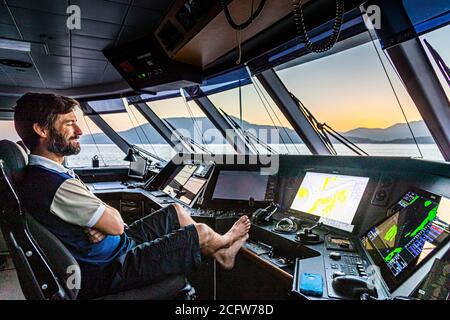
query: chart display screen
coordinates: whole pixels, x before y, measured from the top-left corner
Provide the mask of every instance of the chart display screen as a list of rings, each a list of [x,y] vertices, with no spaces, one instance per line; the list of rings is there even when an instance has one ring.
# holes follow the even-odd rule
[[[374,261],[380,268],[384,278],[391,289],[396,287],[434,252],[440,248],[449,239],[450,231],[450,200],[421,190],[414,190],[406,193],[389,211],[393,214],[380,224],[370,229],[362,239],[363,244]]]
[[[327,221],[335,221],[347,225],[351,225],[370,178],[365,177],[351,176],[325,173],[307,172],[296,194],[290,209],[306,213],[320,217]]]

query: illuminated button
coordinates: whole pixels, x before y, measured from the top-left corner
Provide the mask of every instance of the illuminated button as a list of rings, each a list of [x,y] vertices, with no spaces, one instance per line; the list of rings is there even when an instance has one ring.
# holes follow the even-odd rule
[[[329,256],[332,260],[340,260],[341,258],[341,254],[337,252],[331,252]]]

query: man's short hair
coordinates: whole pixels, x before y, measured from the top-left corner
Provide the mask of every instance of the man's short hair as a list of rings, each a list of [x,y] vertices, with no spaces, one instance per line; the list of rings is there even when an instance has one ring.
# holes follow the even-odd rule
[[[21,138],[28,149],[32,150],[39,144],[39,137],[33,129],[33,124],[36,123],[45,128],[52,128],[59,114],[67,114],[80,104],[74,99],[55,94],[27,93],[17,101],[15,109],[14,120],[15,128],[18,134]]]

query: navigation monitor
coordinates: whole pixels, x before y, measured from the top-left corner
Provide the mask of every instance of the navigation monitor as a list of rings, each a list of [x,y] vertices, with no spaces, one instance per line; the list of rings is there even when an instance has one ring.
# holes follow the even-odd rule
[[[191,204],[191,203],[200,191],[205,184],[207,180],[199,177],[192,176],[189,179],[183,187],[180,198],[178,199],[180,200],[186,204]]]
[[[319,217],[319,220],[325,224],[351,232],[353,228],[352,222],[369,181],[368,177],[351,176],[334,174],[311,172],[307,172],[296,194],[290,209]]]
[[[177,193],[181,192],[183,187],[196,170],[198,166],[194,165],[185,165],[176,175],[172,180],[163,190],[165,192],[169,194],[175,196]]]
[[[397,287],[422,264],[438,250],[449,240],[450,230],[450,200],[422,190],[410,190],[389,210],[392,214],[384,221],[370,229],[362,239],[362,243],[374,261],[378,266],[382,275],[391,291]]]
[[[236,200],[249,201],[251,197],[255,201],[263,202],[266,201],[272,201],[273,195],[268,187],[269,183],[269,175],[261,175],[260,171],[246,171],[220,170],[212,197],[212,200]]]
[[[145,176],[147,172],[147,160],[141,157],[137,156],[135,161],[130,163],[128,172],[128,176],[132,178],[143,179]]]

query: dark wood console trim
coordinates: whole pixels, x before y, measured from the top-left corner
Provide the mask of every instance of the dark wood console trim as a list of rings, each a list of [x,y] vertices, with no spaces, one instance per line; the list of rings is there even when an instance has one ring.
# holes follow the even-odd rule
[[[293,276],[287,272],[281,269],[262,258],[257,255],[248,249],[246,248],[241,248],[240,254],[241,253],[247,258],[255,262],[263,268],[263,269],[268,271],[272,273],[278,278],[286,282],[291,283],[293,280]]]

